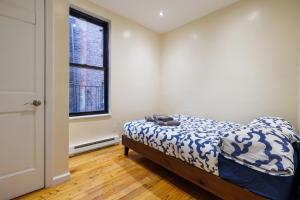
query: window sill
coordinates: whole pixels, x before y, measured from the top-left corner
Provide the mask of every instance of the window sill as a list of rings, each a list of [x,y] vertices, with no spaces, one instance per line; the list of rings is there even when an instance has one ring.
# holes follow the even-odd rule
[[[69,117],[69,120],[85,119],[92,118],[96,118],[107,117],[111,116],[111,113],[106,113],[108,114],[101,114],[93,115],[89,115],[79,116]]]

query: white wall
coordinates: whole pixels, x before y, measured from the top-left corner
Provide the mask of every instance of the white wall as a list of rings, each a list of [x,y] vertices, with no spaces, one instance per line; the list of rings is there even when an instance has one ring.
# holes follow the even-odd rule
[[[258,116],[265,115],[271,115],[282,116],[296,124],[297,120],[298,67],[298,39],[300,35],[298,27],[299,18],[297,9],[299,4],[299,0],[249,0],[239,2],[231,6],[204,17],[177,29],[162,36],[161,89],[161,103],[160,110],[165,113],[184,113],[221,120],[229,120],[246,123]]]
[[[246,123],[259,115],[271,115],[282,116],[296,124],[297,120],[298,67],[298,50],[295,42],[299,36],[299,29],[296,29],[298,0],[256,0],[242,1],[186,25],[166,34],[159,35],[141,26],[88,1],[82,0],[71,0],[71,4],[111,21],[111,91],[111,116],[83,119],[70,120],[69,129],[70,145],[78,144],[96,139],[119,135],[122,131],[122,126],[124,122],[153,113],[183,113],[208,117],[221,120],[229,120]]]
[[[111,20],[111,74],[111,116],[91,119],[69,120],[68,113],[69,94],[68,90],[69,74],[68,39],[69,5],[69,0],[55,0],[51,2],[48,1],[52,19],[49,21],[52,33],[51,37],[52,45],[48,47],[52,52],[53,57],[52,66],[49,72],[53,74],[52,80],[48,80],[52,85],[47,87],[50,91],[46,94],[52,94],[51,100],[53,104],[51,108],[52,114],[49,125],[49,129],[51,137],[51,151],[50,153],[52,170],[46,173],[53,178],[68,173],[68,151],[69,143],[74,144],[114,135],[121,134],[122,124],[126,121],[142,117],[147,114],[155,112],[158,108],[159,66],[159,39],[159,35],[93,4],[88,1],[82,0],[72,0],[71,3],[105,18]],[[47,185],[50,185],[56,181],[47,180]]]
[[[51,152],[49,152],[52,158],[52,176],[55,177],[69,172],[69,166],[68,161],[69,151],[68,147],[69,139],[69,125],[68,120],[69,106],[69,100],[67,95],[69,92],[69,71],[68,43],[68,36],[69,30],[68,28],[69,4],[68,0],[54,0],[46,5],[52,6],[52,23],[52,31],[51,35],[52,39],[52,47],[47,47],[52,49],[53,61],[50,63],[53,65],[52,70],[53,77],[51,81],[47,80],[47,83],[51,82],[53,86],[47,86],[52,90],[49,94],[52,92],[52,114],[50,129],[52,134],[51,141]]]
[[[299,73],[298,78],[299,76],[298,83],[298,99],[297,103],[298,107],[298,122],[297,120],[298,126],[298,130],[300,127],[300,36],[299,34],[298,43],[298,65]],[[298,4],[298,19],[300,19],[300,1]],[[300,20],[298,20],[298,29],[300,33]]]
[[[167,113],[186,113],[218,119],[246,122],[257,116],[266,114],[281,115],[295,123],[297,116],[297,104],[300,105],[300,97],[297,101],[297,93],[300,93],[300,82],[298,87],[300,60],[300,17],[297,17],[296,3],[298,2],[298,14],[300,15],[300,1],[294,0],[253,0],[243,1],[179,28],[161,36],[89,2],[84,0],[72,0],[73,4],[112,21],[111,50],[111,116],[91,119],[71,120],[69,128],[68,109],[68,17],[69,0],[53,0],[53,78],[52,82],[53,102],[52,130],[53,136],[52,146],[53,168],[53,177],[68,172],[68,144],[74,144],[121,133],[122,125],[125,121],[143,117],[144,115],[160,111]]]
[[[138,118],[142,118],[147,114],[157,112],[159,100],[159,73],[160,45],[160,39],[159,35],[143,27],[94,4],[89,1],[83,0],[71,0],[71,4],[111,21],[111,48],[110,74],[111,88],[110,92],[111,104],[111,116],[83,119],[70,120],[70,145],[78,144],[96,139],[108,137],[121,134],[124,122]]]

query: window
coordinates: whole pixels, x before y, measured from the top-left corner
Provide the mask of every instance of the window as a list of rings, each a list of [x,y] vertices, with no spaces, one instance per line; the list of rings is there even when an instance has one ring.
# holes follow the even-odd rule
[[[69,116],[76,116],[102,114],[108,113],[108,70],[108,23],[73,9],[70,9],[69,24],[69,63],[70,67],[69,71],[70,75],[69,86]]]

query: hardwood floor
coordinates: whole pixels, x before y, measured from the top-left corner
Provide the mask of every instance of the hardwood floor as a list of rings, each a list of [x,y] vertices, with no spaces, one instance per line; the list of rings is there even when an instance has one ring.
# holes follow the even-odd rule
[[[129,200],[156,200],[160,199],[179,200],[183,199],[217,200],[218,198],[170,172],[148,160],[135,152],[129,150],[129,158],[123,155],[124,150],[122,145],[118,145],[83,154],[70,158],[70,162],[71,180],[51,188],[43,189],[18,198],[19,199],[30,200],[43,199],[52,200],[56,199],[63,200],[70,199],[75,200],[79,199],[90,200],[112,200],[116,199]]]

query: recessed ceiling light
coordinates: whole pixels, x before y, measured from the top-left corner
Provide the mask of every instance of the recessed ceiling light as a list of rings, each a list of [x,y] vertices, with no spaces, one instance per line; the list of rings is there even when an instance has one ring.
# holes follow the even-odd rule
[[[160,17],[163,17],[164,16],[164,12],[162,11],[160,11],[159,14]]]

